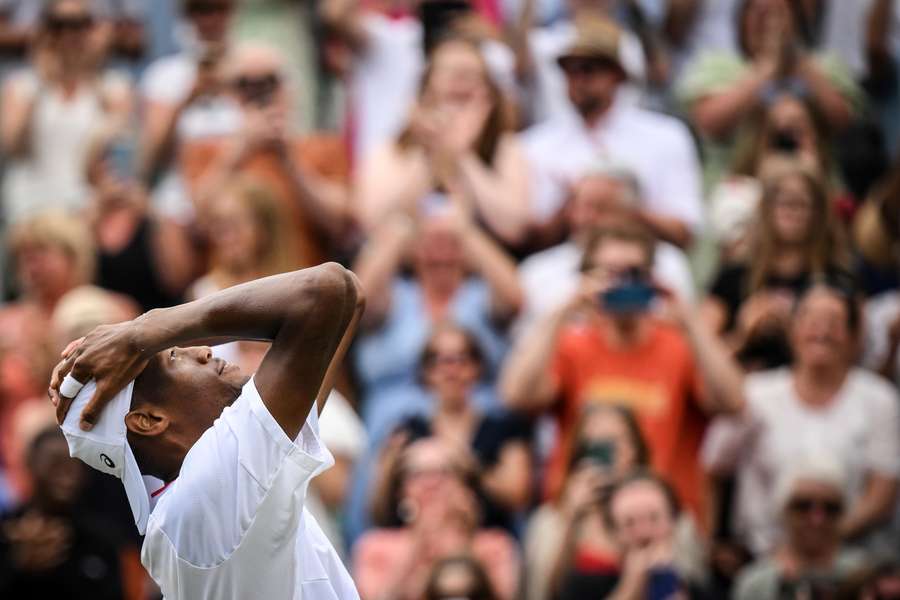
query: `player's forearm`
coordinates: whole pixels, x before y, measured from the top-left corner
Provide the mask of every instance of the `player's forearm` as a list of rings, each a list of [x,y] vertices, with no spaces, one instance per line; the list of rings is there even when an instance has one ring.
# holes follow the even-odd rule
[[[222,343],[239,340],[274,340],[283,325],[296,315],[312,310],[316,303],[329,299],[338,288],[342,294],[346,286],[344,268],[334,262],[307,269],[268,277],[229,288],[193,302],[170,308],[152,310],[134,321],[134,345],[139,352],[147,356],[173,346],[203,343]]]

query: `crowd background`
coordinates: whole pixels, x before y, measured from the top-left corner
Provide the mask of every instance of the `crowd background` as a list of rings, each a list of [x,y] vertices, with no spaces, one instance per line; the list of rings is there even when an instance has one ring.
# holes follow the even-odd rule
[[[900,52],[900,1],[884,0],[1,0],[0,10],[1,285],[0,330],[0,597],[158,598],[139,562],[139,541],[120,485],[70,458],[45,395],[49,374],[64,344],[99,324],[116,322],[269,274],[335,260],[355,269],[367,292],[368,308],[357,341],[322,418],[322,436],[337,462],[311,486],[308,504],[344,558],[365,600],[492,599],[900,598]],[[262,342],[216,346],[215,353],[252,372],[266,351]]]

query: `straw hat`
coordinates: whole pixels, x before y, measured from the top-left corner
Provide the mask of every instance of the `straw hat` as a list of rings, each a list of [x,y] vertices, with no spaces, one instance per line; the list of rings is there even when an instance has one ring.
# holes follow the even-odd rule
[[[610,61],[625,75],[620,54],[620,42],[622,35],[621,29],[613,22],[607,18],[599,15],[580,15],[575,18],[574,23],[576,30],[575,38],[567,50],[558,57],[557,61],[560,66],[568,59],[574,58],[595,59]]]

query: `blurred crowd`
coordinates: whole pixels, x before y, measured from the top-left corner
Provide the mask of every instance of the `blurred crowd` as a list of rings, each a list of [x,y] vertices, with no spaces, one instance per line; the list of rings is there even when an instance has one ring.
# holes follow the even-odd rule
[[[336,465],[313,481],[307,503],[345,560],[364,600],[785,599],[900,599],[900,1],[896,0],[0,0],[0,246],[0,598],[158,598],[139,561],[140,541],[119,483],[71,459],[45,394],[50,372],[66,343],[94,328],[264,276],[333,260],[355,269],[368,296],[364,323],[320,422]],[[259,341],[216,346],[215,353],[252,373],[267,350]]]

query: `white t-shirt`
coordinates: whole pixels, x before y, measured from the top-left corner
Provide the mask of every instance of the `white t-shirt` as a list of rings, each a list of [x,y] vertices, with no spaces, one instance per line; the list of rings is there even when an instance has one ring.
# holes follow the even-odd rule
[[[566,242],[528,257],[519,267],[519,278],[525,294],[525,307],[515,327],[516,334],[521,335],[536,321],[570,300],[577,291],[581,275],[579,269],[584,252],[573,242]],[[689,263],[684,252],[670,244],[661,242],[656,245],[653,277],[688,302],[693,302],[695,294],[694,285]]]
[[[715,419],[704,442],[702,457],[705,466],[714,470],[736,470],[738,481],[737,531],[756,553],[770,551],[777,540],[778,522],[774,494],[777,482],[791,465],[791,459],[825,451],[841,461],[847,476],[847,500],[851,507],[863,492],[866,478],[871,472],[896,477],[900,472],[900,399],[891,385],[873,373],[855,368],[849,372],[842,388],[829,405],[819,408],[808,407],[797,398],[790,369],[781,369],[749,375],[745,387],[747,403],[746,414],[739,418],[721,417]]]
[[[704,219],[701,192],[700,167],[695,145],[685,125],[676,119],[663,114],[643,109],[617,98],[613,105],[593,128],[588,128],[582,118],[572,110],[554,117],[527,130],[521,137],[532,169],[533,210],[536,220],[550,219],[563,206],[570,188],[591,166],[601,161],[615,164],[631,170],[639,182],[642,206],[653,213],[677,218],[698,232]]]
[[[889,291],[876,295],[867,301],[864,308],[864,325],[863,364],[869,368],[874,370],[879,368],[887,356],[890,350],[889,327],[900,314],[900,291]],[[900,384],[900,355],[894,365],[893,378],[894,384]]]
[[[366,33],[366,47],[355,64],[352,77],[351,100],[354,137],[354,154],[361,163],[369,153],[398,135],[406,122],[417,97],[420,79],[425,67],[423,48],[423,27],[419,20],[411,17],[391,18],[378,12],[365,12],[362,23]],[[512,93],[514,89],[514,57],[510,49],[501,43],[489,41],[480,46],[493,78],[505,92]]]
[[[162,492],[151,514],[142,551],[142,562],[168,599],[217,600],[260,598],[271,600],[339,600],[360,598],[348,573],[332,547],[304,505],[310,479],[332,465],[333,457],[319,440],[317,411],[315,405],[297,438],[292,442],[267,410],[251,378],[234,404],[228,407],[187,453],[178,478]]]

